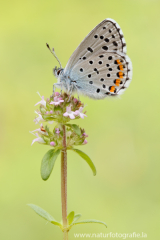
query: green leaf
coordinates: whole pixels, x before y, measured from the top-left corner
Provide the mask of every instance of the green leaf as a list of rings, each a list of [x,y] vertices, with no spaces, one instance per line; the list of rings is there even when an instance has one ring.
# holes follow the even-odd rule
[[[73,222],[70,226],[70,228],[74,226],[75,225],[81,224],[92,223],[98,223],[104,225],[107,229],[107,224],[104,222],[97,220],[91,219],[87,219],[89,220],[84,220],[77,222]]]
[[[78,155],[82,157],[88,164],[93,172],[94,177],[96,174],[96,169],[94,164],[88,155],[81,151],[82,150],[74,149],[72,148],[71,150],[75,151]]]
[[[47,180],[49,177],[51,173],[54,166],[55,162],[57,158],[60,153],[60,149],[59,148],[56,152],[54,149],[52,149],[48,151],[44,156],[42,160],[41,167],[41,176],[43,180]]]
[[[75,214],[73,221],[74,222],[75,222],[83,215],[79,214]]]
[[[62,224],[57,221],[47,212],[43,209],[36,205],[32,204],[28,204],[28,206],[29,206],[40,216],[46,220],[50,222],[55,225],[60,226],[58,227],[62,228]]]
[[[53,117],[49,117],[49,116],[43,114],[43,116],[42,114],[43,119],[47,121],[48,119],[48,121],[52,121],[56,118]]]
[[[76,134],[80,136],[81,135],[81,131],[78,125],[74,124],[67,124],[65,125],[73,129]]]
[[[69,226],[72,222],[73,222],[75,213],[73,212],[75,211],[73,211],[69,213],[67,217],[68,221]]]

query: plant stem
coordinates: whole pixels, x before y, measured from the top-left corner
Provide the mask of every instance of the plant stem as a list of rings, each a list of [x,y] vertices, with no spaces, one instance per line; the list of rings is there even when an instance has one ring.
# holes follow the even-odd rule
[[[65,125],[62,125],[63,131],[63,137],[62,142],[63,148],[61,152],[61,195],[62,211],[62,215],[63,227],[66,228],[67,226],[67,157],[66,140],[66,130]],[[64,240],[68,240],[68,231],[66,230],[64,230],[64,234],[63,238]]]

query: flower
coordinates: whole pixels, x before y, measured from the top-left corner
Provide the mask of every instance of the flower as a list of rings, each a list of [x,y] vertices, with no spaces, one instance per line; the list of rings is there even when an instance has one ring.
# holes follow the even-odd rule
[[[34,112],[39,115],[38,116],[38,118],[37,116],[34,120],[35,124],[37,124],[41,121],[45,122],[43,121],[45,121],[42,116],[41,113],[40,113],[36,111]],[[55,121],[48,121],[49,124],[51,124]]]
[[[54,104],[56,106],[60,104],[61,102],[65,102],[64,101],[63,99],[56,96],[54,97],[54,101],[51,101],[50,104]]]
[[[85,115],[87,117],[83,112],[82,114],[83,108],[84,107],[80,107],[79,110],[76,110],[75,113],[78,117],[78,114],[83,120]]]
[[[36,142],[41,143],[45,143],[44,139],[38,136],[38,133],[37,133],[34,135],[38,137],[33,140],[31,145],[34,145],[32,144]]]
[[[55,128],[56,132],[56,134],[59,134],[60,132],[59,128]]]
[[[35,106],[39,104],[40,104],[46,107],[46,101],[44,100],[44,96],[41,97],[42,96],[38,93],[40,92],[37,92],[38,94],[41,98],[42,100],[35,104]]]
[[[67,106],[69,107],[66,107],[66,111],[63,115],[63,116],[68,117],[70,117],[70,119],[75,119],[75,115],[74,117],[75,112],[71,111],[71,106]]]
[[[85,139],[83,143],[83,144],[87,144],[88,143],[86,139]]]
[[[51,143],[50,141],[50,146],[55,146],[55,142],[53,140]]]
[[[85,133],[83,133],[82,136],[87,137],[89,136]]]
[[[67,146],[68,150],[74,146],[87,144],[87,140],[84,140],[89,136],[84,132],[86,131],[75,124],[75,128],[70,124],[66,124],[67,122],[73,119],[85,118],[86,114],[85,110],[83,113],[84,105],[79,99],[72,97],[66,93],[60,94],[56,92],[48,98],[44,100],[44,97],[41,97],[41,101],[35,105],[40,104],[39,110],[34,111],[37,115],[33,122],[41,126],[31,132],[34,136],[35,139],[32,142],[32,146],[34,142],[36,142],[50,146],[50,148],[54,148],[61,149],[62,147],[62,142],[63,134],[62,125],[66,125],[66,134]],[[51,131],[47,125],[43,127],[44,121],[51,124],[54,122],[58,124]]]
[[[37,124],[41,121],[44,121],[44,119],[43,119],[41,114],[39,112],[35,111],[36,114],[38,114],[38,118],[37,116],[34,120],[35,124]]]

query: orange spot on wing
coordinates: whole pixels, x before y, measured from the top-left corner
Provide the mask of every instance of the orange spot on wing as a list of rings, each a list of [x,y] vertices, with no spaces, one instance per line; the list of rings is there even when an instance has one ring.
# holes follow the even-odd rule
[[[123,66],[119,59],[117,60],[116,61],[119,66],[119,69],[123,71],[123,69],[124,71]]]
[[[124,73],[120,72],[118,74],[120,78],[123,78],[123,74]]]
[[[114,92],[115,91],[115,87],[113,86],[110,87],[110,92]]]
[[[123,71],[124,69],[123,70],[123,65],[119,65],[120,70]]]
[[[120,79],[116,79],[115,81],[115,85],[118,86],[120,85],[121,80]]]

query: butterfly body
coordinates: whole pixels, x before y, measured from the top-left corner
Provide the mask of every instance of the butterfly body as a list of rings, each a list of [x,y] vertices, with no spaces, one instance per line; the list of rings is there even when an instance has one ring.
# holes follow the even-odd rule
[[[110,19],[106,19],[96,26],[81,43],[73,53],[64,69],[60,68],[54,68],[54,74],[57,78],[59,82],[54,85],[64,90],[71,93],[76,92],[90,97],[96,99],[102,99],[108,96],[116,96],[122,94],[129,85],[131,81],[132,75],[132,64],[129,58],[126,54],[126,44],[120,27],[114,20]]]

